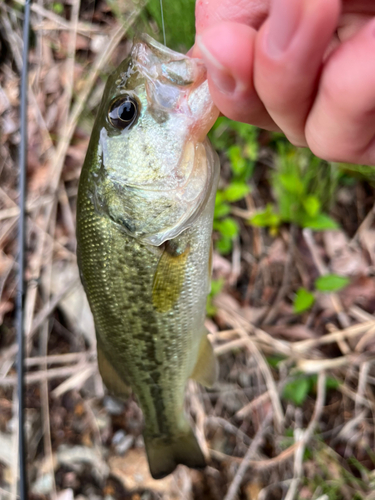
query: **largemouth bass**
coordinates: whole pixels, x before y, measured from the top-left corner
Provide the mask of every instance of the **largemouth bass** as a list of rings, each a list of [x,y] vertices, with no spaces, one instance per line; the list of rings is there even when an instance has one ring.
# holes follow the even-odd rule
[[[200,61],[172,51],[143,34],[135,40],[131,54],[108,79],[90,141],[79,184],[77,219],[78,262],[83,283],[96,324],[99,368],[107,390],[120,397],[126,397],[131,387],[144,414],[144,440],[151,473],[154,478],[160,478],[172,472],[178,464],[201,468],[205,466],[205,460],[183,409],[186,383],[189,376],[207,386],[213,385],[216,375],[216,361],[204,327],[206,299],[209,292],[211,269],[210,255],[214,203],[219,171],[218,157],[205,136],[219,114],[209,94],[205,68]]]

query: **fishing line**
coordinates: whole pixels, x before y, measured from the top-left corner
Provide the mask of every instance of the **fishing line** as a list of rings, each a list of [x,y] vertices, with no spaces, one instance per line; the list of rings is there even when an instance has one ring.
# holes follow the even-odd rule
[[[24,420],[25,409],[24,400],[24,316],[25,294],[25,255],[26,233],[26,218],[25,214],[26,196],[26,177],[27,155],[27,98],[28,76],[28,58],[30,23],[30,12],[31,0],[25,0],[23,32],[23,53],[22,57],[23,63],[21,75],[20,104],[20,128],[21,138],[19,152],[19,208],[20,210],[18,228],[18,281],[16,303],[17,339],[18,346],[17,367],[18,419],[18,434],[19,473],[20,475],[19,492],[20,500],[27,500],[26,448],[25,443]]]
[[[163,6],[163,2],[164,1],[160,0],[161,16],[162,25],[163,35],[164,44],[166,47],[166,41],[165,26],[164,19]]]

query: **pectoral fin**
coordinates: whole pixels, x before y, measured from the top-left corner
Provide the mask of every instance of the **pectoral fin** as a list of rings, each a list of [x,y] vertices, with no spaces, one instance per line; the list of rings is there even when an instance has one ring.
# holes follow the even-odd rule
[[[127,399],[130,395],[132,391],[121,378],[113,366],[108,360],[102,349],[98,346],[97,352],[98,354],[98,365],[101,376],[105,385],[110,393],[111,394],[121,399]]]
[[[168,312],[173,306],[179,298],[185,278],[185,268],[190,248],[187,246],[182,252],[171,242],[166,242],[164,251],[159,261],[154,278],[152,296],[154,308],[159,312]]]
[[[206,334],[205,333],[202,337],[199,349],[198,358],[196,364],[190,377],[206,387],[212,387],[215,382],[217,378],[218,372],[218,363],[216,358],[211,344]]]

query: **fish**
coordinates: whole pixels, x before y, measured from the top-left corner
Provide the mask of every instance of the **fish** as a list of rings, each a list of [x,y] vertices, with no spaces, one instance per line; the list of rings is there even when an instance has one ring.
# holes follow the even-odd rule
[[[165,47],[146,34],[135,36],[131,53],[108,78],[93,129],[80,177],[77,202],[77,258],[81,278],[95,321],[99,369],[104,383],[111,394],[124,399],[133,392],[144,414],[144,442],[151,474],[156,480],[171,473],[180,463],[192,468],[204,468],[206,461],[184,410],[186,386],[189,377],[210,388],[217,378],[217,362],[204,325],[207,296],[210,290],[213,212],[220,167],[218,157],[206,136],[218,116],[218,111],[211,98],[203,62]]]

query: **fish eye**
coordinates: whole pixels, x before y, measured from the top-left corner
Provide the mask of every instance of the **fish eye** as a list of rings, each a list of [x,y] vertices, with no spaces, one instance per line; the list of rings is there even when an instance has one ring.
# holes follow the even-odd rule
[[[127,95],[116,98],[111,104],[108,113],[108,119],[112,126],[113,126],[117,129],[122,130],[131,126],[135,121],[138,115],[138,102],[132,97]]]

